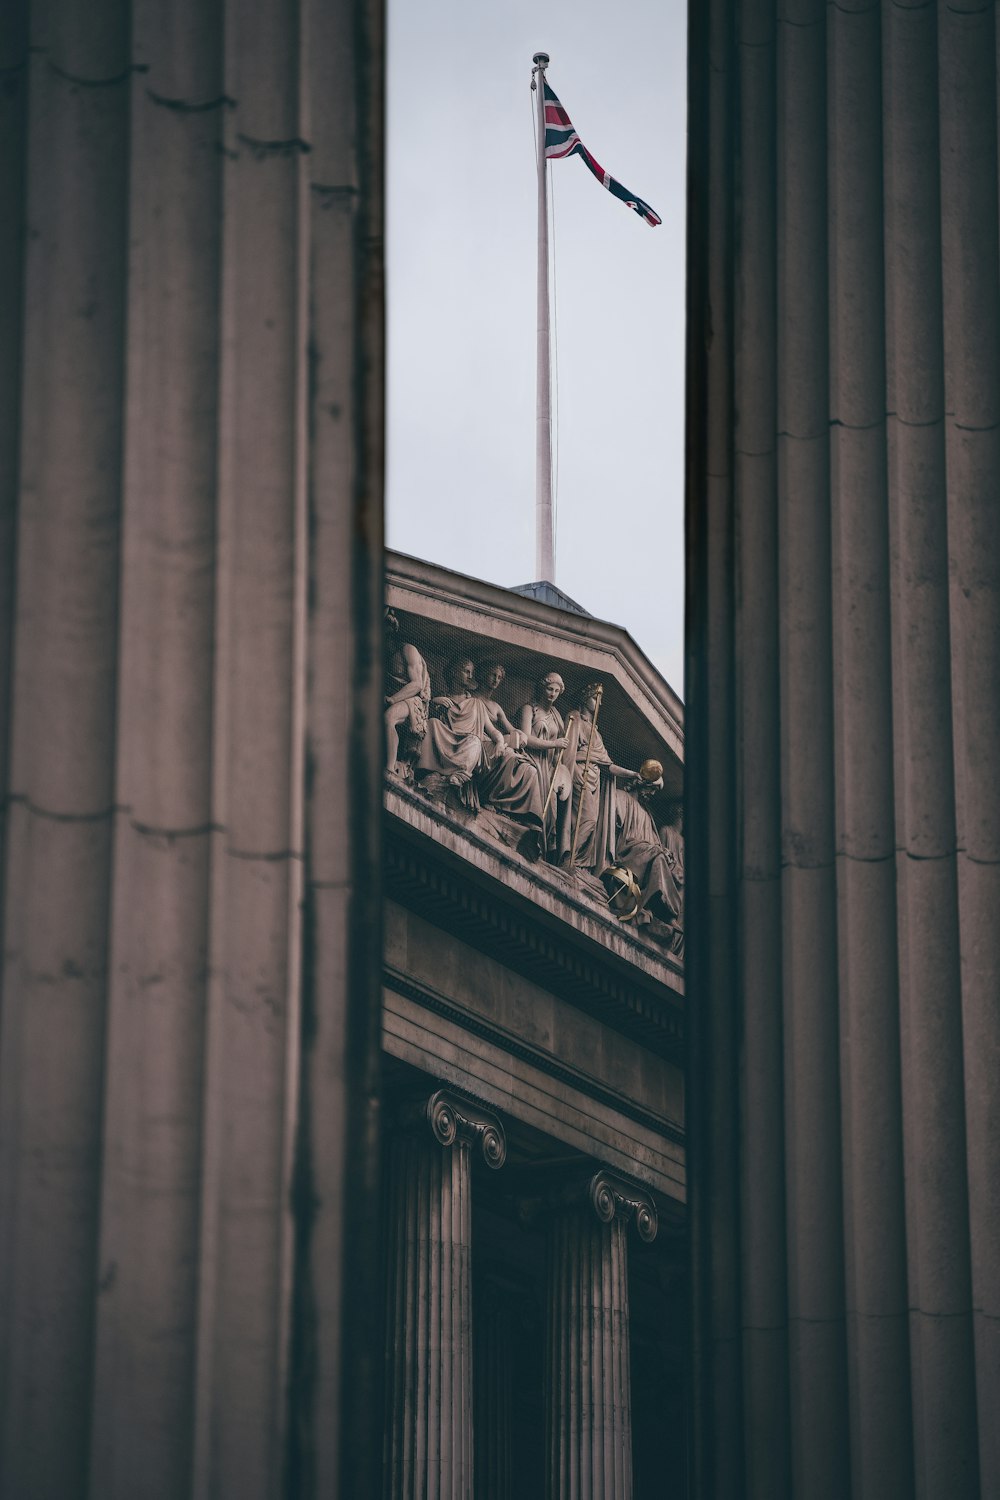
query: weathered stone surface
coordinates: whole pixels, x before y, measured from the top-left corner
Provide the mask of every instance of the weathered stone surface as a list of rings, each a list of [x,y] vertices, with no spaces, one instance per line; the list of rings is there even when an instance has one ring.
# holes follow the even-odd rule
[[[491,842],[514,851],[539,872],[554,871],[568,894],[601,907],[617,924],[683,957],[683,859],[679,809],[682,787],[679,704],[623,633],[601,625],[609,650],[594,652],[593,622],[408,559],[391,558],[386,609],[386,797],[391,812],[420,826],[424,807],[466,827],[474,838],[456,844],[478,863],[476,846]],[[470,609],[463,595],[474,586],[478,608]],[[594,659],[601,662],[601,677],[584,671]],[[482,634],[487,608],[494,628],[491,636]],[[544,903],[547,877],[536,886]]]
[[[998,378],[996,22],[992,8],[717,0],[692,17],[692,181],[698,184],[689,247],[689,404],[688,907],[692,1137],[702,1143],[692,1191],[695,1267],[695,1494],[984,1496],[996,1489],[998,1365],[982,1288],[996,1284],[996,1091],[984,1059],[996,1059],[997,922],[982,926],[996,859],[997,572],[1000,544],[996,523]],[[725,761],[735,716],[739,761]],[[739,952],[738,982],[724,956]],[[772,978],[781,942],[780,994]]]
[[[5,151],[0,183],[3,343],[0,359],[0,705],[5,846],[0,909],[4,956],[0,1040],[0,1492],[46,1499],[274,1494],[283,1485],[373,1495],[378,1486],[377,1390],[382,1364],[359,1336],[381,1302],[376,1284],[380,777],[371,774],[381,731],[381,292],[381,10],[364,2],[230,7],[187,0],[102,0],[86,13],[63,2],[12,6],[0,36]]]
[[[388,1284],[386,1338],[386,1425],[383,1493],[387,1500],[470,1500],[473,1493],[473,1403],[471,1153],[479,1150],[490,1168],[502,1167],[506,1146],[500,1121],[446,1090],[438,1090],[429,1100],[414,1101],[411,1119],[395,1133],[391,1142],[388,1190]]]
[[[554,1213],[549,1230],[549,1333],[548,1493],[555,1500],[630,1500],[632,1493],[632,1453],[629,1319],[626,1224],[619,1216],[602,1223],[590,1205]]]

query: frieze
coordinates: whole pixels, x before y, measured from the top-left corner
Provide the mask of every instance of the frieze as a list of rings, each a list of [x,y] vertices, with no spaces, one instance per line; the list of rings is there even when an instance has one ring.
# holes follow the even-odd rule
[[[678,769],[683,765],[683,703],[624,629],[588,614],[551,606],[559,601],[538,599],[534,590],[501,588],[405,555],[387,552],[386,604],[396,610],[401,620],[419,622],[419,642],[434,667],[436,636],[440,663],[452,655],[450,640],[457,629],[469,644],[492,651],[500,640],[514,680],[520,674],[528,687],[551,661],[572,665],[566,676],[574,682],[609,675],[617,681],[642,720],[654,729]],[[536,666],[520,671],[524,659],[529,653]],[[667,776],[671,792],[678,789]]]
[[[682,798],[667,795],[663,764],[653,732],[636,734],[633,711],[631,743],[615,740],[613,714],[610,727],[604,680],[594,679],[568,687],[560,664],[538,671],[529,687],[522,672],[510,690],[503,648],[486,652],[460,631],[451,632],[449,657],[432,668],[418,640],[420,623],[411,617],[405,629],[396,610],[385,610],[386,673],[385,712],[386,784],[407,790],[513,854],[527,866],[538,865],[553,871],[575,898],[596,906],[617,923],[636,930],[679,959],[683,957],[684,860]],[[632,764],[618,763],[624,750]]]
[[[680,1061],[684,1043],[684,1017],[680,993],[653,978],[654,967],[640,950],[613,964],[613,954],[585,941],[573,920],[542,922],[527,914],[501,879],[479,882],[458,870],[433,840],[395,836],[392,824],[385,842],[385,891],[389,897],[455,935],[670,1060]]]

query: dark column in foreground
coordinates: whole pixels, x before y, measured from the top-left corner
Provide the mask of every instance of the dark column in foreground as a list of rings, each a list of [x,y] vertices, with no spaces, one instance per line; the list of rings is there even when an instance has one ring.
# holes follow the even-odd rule
[[[366,1339],[382,1302],[377,1260],[380,919],[382,499],[382,7],[377,0],[94,0],[12,0],[0,23],[0,849],[0,1493],[38,1500],[172,1500],[375,1493],[380,1475],[381,1340]]]
[[[1000,320],[996,13],[974,0],[943,6],[851,0],[712,0],[691,8],[688,413],[688,644],[687,673],[689,1148],[693,1298],[692,1455],[698,1498],[800,1496],[874,1500],[890,1494],[975,1500],[1000,1487],[998,1294],[1000,1255],[1000,923],[996,922],[1000,857]]]

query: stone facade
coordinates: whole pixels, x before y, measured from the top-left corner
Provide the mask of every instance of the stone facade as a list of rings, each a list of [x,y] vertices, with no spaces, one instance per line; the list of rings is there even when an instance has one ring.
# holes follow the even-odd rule
[[[557,845],[523,844],[524,822],[500,816],[481,794],[475,806],[418,771],[387,773],[385,787],[386,910],[383,1038],[389,1146],[387,1326],[389,1427],[385,1496],[424,1495],[500,1497],[631,1498],[635,1475],[654,1472],[653,1452],[669,1484],[683,1486],[684,1464],[681,1366],[685,1177],[683,1079],[683,969],[670,925],[651,914],[644,923],[592,870],[559,862]],[[682,726],[679,702],[622,631],[584,616],[390,553],[386,597],[395,619],[389,643],[390,669],[400,640],[415,643],[428,670],[431,706],[449,661],[502,662],[508,671],[496,691],[509,724],[541,675],[555,671],[568,688],[602,682],[603,736],[613,762],[627,769],[655,759],[664,782],[649,799],[668,806],[682,786]],[[504,1136],[504,1161],[475,1166],[477,1122],[494,1119]],[[428,1121],[443,1097],[457,1132],[444,1146],[435,1142]],[[644,1346],[640,1399],[632,1400],[632,1341]],[[432,1289],[420,1292],[427,1266],[436,1267]],[[655,1388],[661,1403],[654,1418],[647,1394]]]

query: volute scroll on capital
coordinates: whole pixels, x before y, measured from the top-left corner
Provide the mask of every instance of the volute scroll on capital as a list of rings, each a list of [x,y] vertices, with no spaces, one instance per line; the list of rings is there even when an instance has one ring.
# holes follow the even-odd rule
[[[640,1239],[648,1244],[655,1240],[658,1230],[658,1212],[652,1196],[644,1188],[606,1168],[599,1168],[588,1176],[574,1175],[560,1183],[554,1182],[539,1191],[525,1193],[520,1201],[519,1210],[522,1222],[533,1226],[545,1215],[567,1211],[591,1210],[602,1223],[609,1224],[619,1217],[625,1224],[633,1223]]]
[[[591,1204],[598,1218],[605,1223],[611,1223],[616,1216],[633,1223],[640,1238],[646,1243],[652,1243],[658,1232],[658,1218],[655,1204],[651,1196],[627,1180],[602,1169],[591,1178],[588,1191]]]
[[[424,1116],[436,1140],[444,1147],[450,1147],[459,1139],[470,1145],[479,1144],[486,1166],[496,1170],[503,1166],[506,1156],[506,1137],[500,1118],[476,1102],[454,1090],[443,1088],[437,1090],[428,1100],[424,1109]]]

